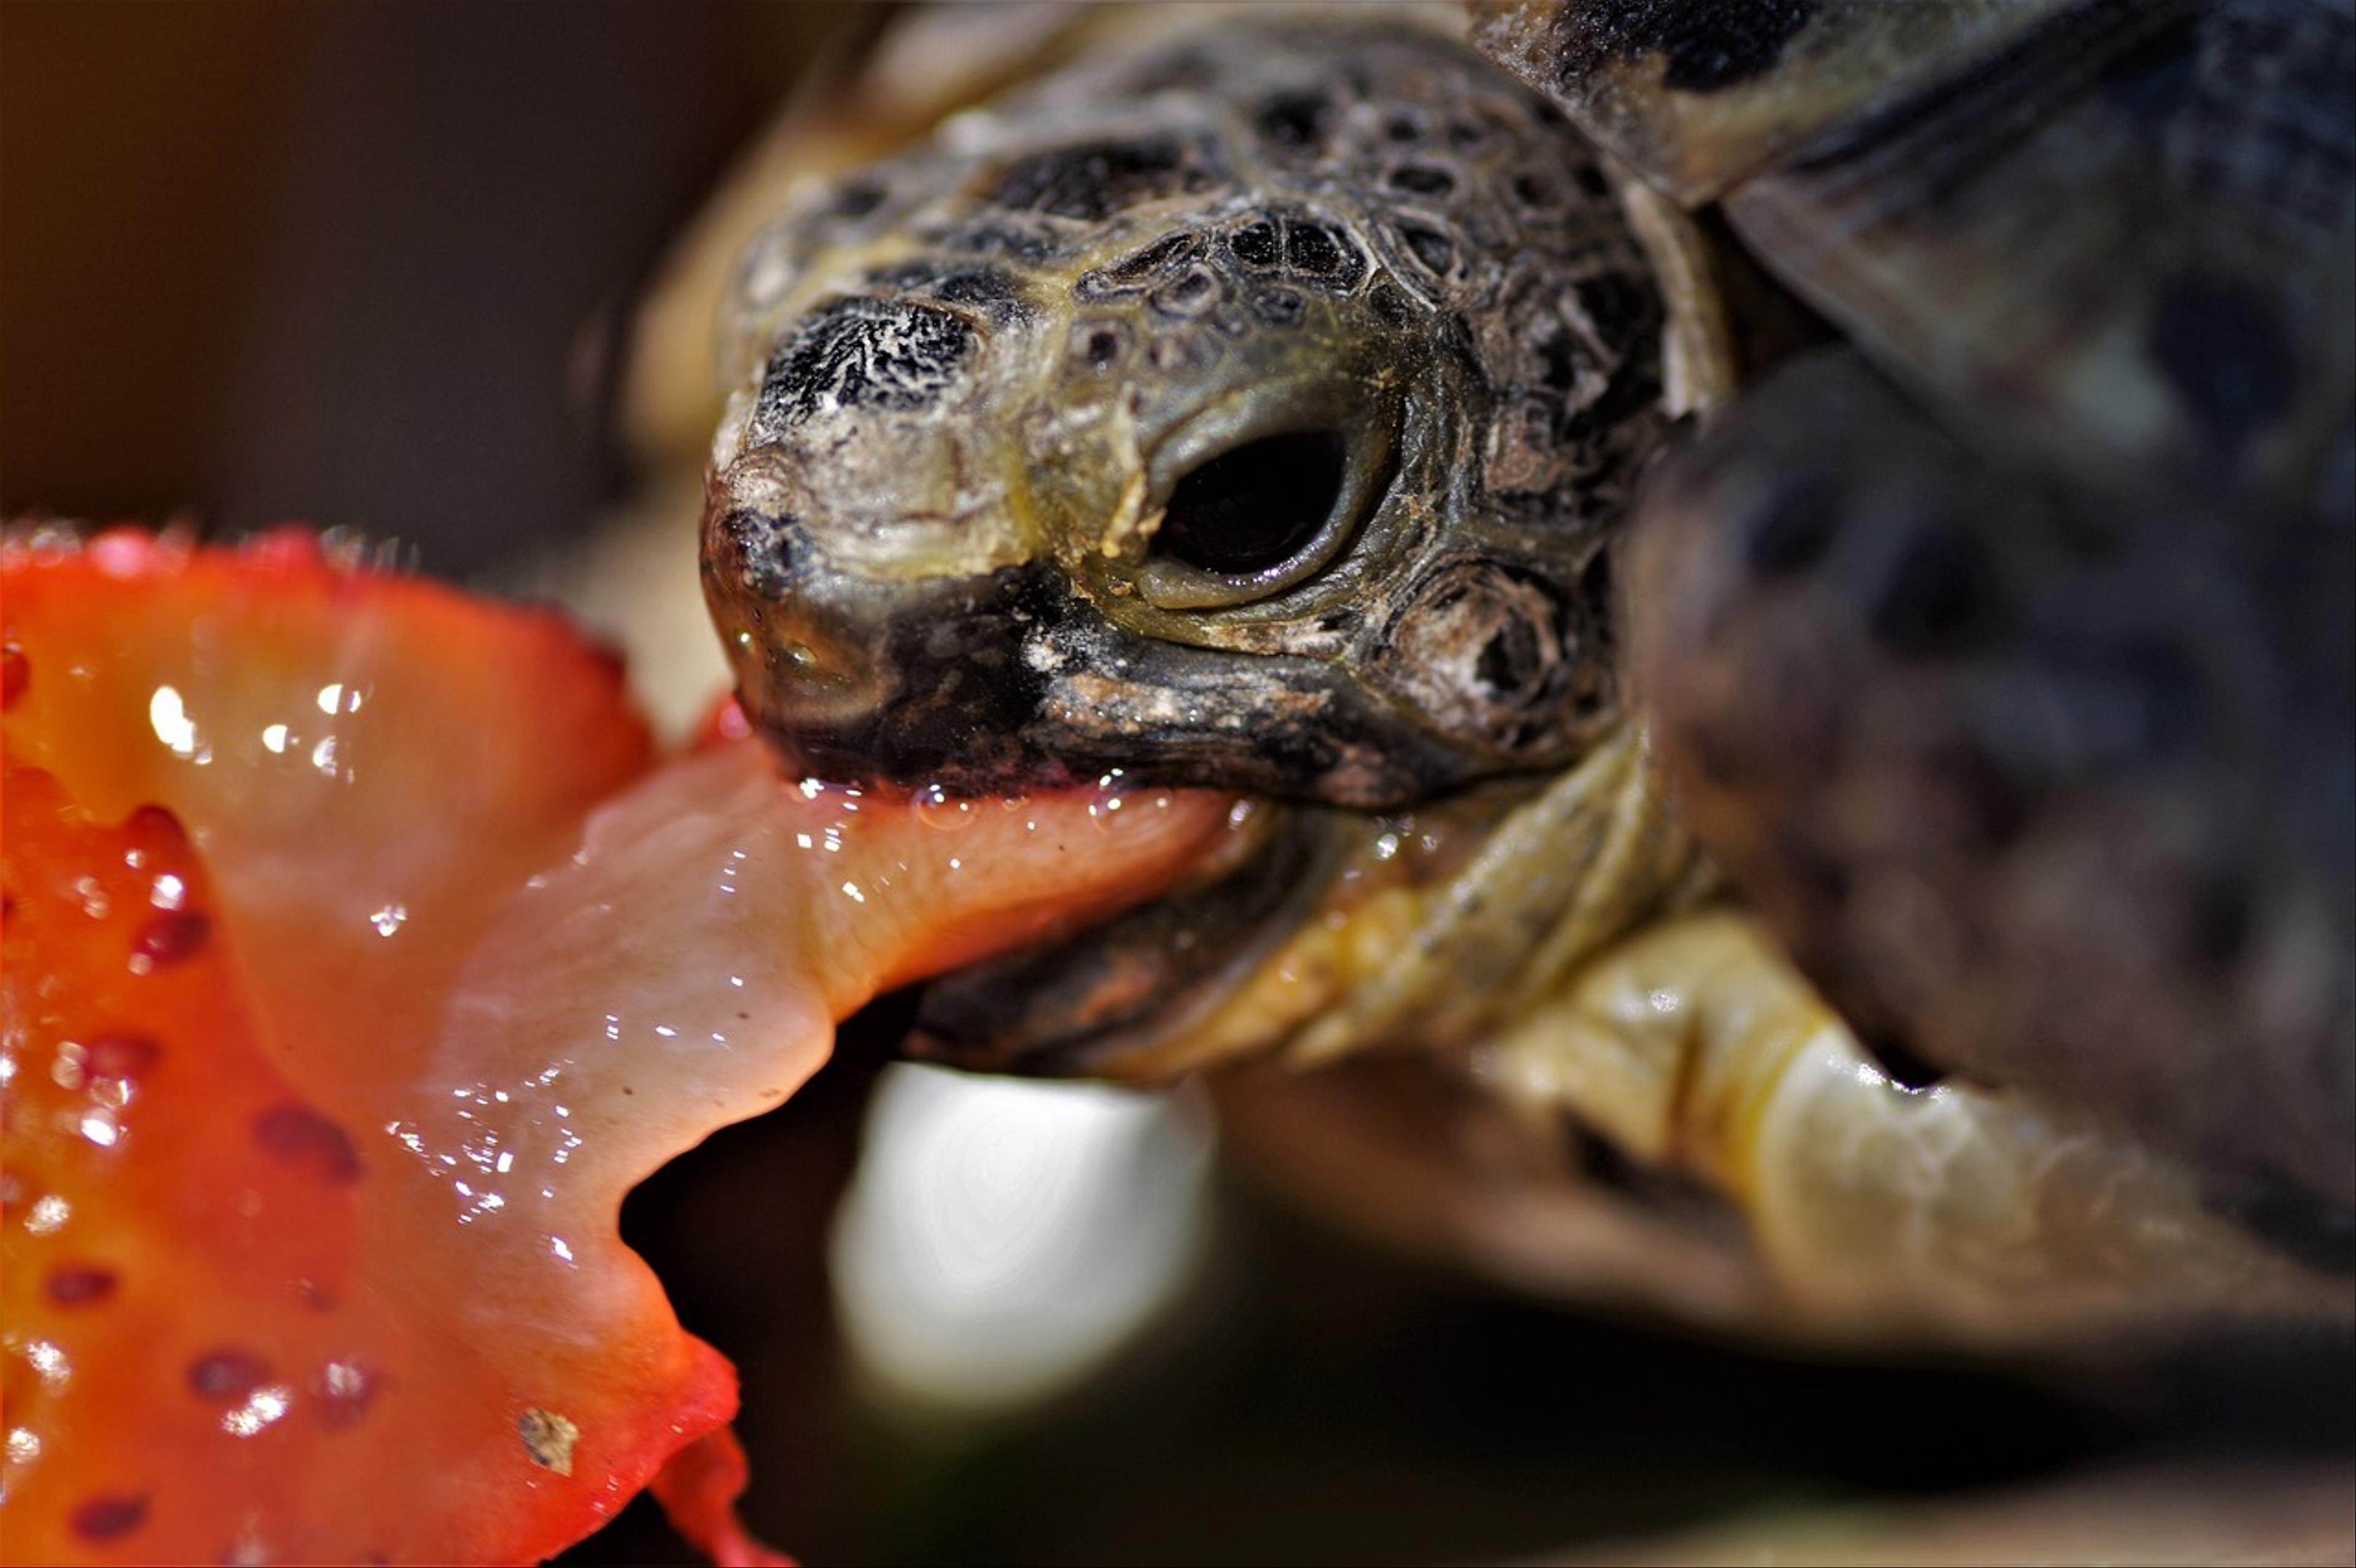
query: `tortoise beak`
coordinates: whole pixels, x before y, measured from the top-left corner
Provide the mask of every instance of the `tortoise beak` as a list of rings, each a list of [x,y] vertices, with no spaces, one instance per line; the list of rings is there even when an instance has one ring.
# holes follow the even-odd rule
[[[830,778],[986,782],[994,788],[1064,782],[1069,772],[1046,762],[1024,743],[1044,691],[1044,677],[1021,658],[1026,633],[1064,613],[1070,595],[1052,571],[1033,564],[931,577],[874,575],[831,557],[804,517],[790,510],[731,503],[708,509],[702,561],[706,597],[737,678],[740,699],[748,715],[795,765]]]

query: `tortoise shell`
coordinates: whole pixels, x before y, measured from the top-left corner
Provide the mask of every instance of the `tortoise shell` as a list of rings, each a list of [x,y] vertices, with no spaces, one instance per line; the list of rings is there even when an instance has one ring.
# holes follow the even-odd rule
[[[1639,523],[1632,614],[1641,688],[1688,822],[1851,1017],[1895,1054],[2090,1104],[2233,1170],[2286,1178],[2344,1208],[2356,1200],[2356,788],[2351,545],[2356,517],[2356,20],[2331,0],[2050,0],[2038,4],[1483,4],[1472,36],[1599,139],[1685,200],[1717,199],[1743,246],[1851,341],[1870,366],[1807,366],[1767,383],[1655,490]]]

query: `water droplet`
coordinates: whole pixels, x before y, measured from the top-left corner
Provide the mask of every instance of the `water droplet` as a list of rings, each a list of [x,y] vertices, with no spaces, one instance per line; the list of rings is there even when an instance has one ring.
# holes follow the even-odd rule
[[[149,712],[151,728],[158,740],[176,754],[183,758],[192,757],[199,747],[199,739],[196,725],[188,715],[182,697],[173,686],[162,685],[150,695]]]
[[[364,1417],[377,1390],[378,1379],[364,1365],[347,1358],[328,1360],[310,1382],[312,1408],[318,1420],[331,1430],[349,1430]]]
[[[918,820],[927,827],[946,831],[952,831],[970,827],[978,818],[974,801],[969,798],[953,795],[943,784],[932,784],[924,786],[916,793],[914,802]]]
[[[252,1437],[282,1419],[292,1406],[292,1390],[282,1383],[255,1389],[241,1406],[225,1413],[220,1420],[221,1430],[233,1436]]]

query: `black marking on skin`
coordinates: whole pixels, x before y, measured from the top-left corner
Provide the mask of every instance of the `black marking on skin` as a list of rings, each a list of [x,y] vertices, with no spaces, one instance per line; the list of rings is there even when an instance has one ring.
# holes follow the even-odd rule
[[[1413,306],[1408,295],[1394,284],[1384,283],[1372,289],[1367,297],[1368,305],[1376,318],[1386,325],[1395,328],[1405,326],[1413,317]]]
[[[1556,41],[1557,80],[1574,88],[1615,63],[1655,53],[1664,56],[1663,85],[1675,91],[1709,93],[1755,80],[1776,68],[1786,46],[1807,24],[1815,9],[1815,0],[1605,0],[1601,3],[1562,7]]]
[[[741,507],[724,515],[719,528],[735,551],[744,586],[762,598],[780,603],[790,590],[797,571],[793,540],[800,520],[790,513],[773,517]]]
[[[1303,317],[1306,304],[1301,295],[1294,290],[1276,285],[1269,285],[1253,291],[1247,303],[1257,319],[1271,326],[1287,327],[1298,325]]]
[[[1550,176],[1534,171],[1526,171],[1515,176],[1510,187],[1515,199],[1526,209],[1538,212],[1551,212],[1560,208],[1564,201],[1563,192]]]
[[[1621,272],[1603,272],[1580,280],[1573,288],[1580,305],[1598,335],[1609,340],[1655,329],[1659,318],[1658,295],[1651,289]]]
[[[2163,284],[2153,303],[2147,332],[2147,352],[2222,451],[2231,453],[2289,406],[2296,379],[2296,356],[2284,324],[2266,301],[2230,281],[2181,273]]]
[[[1745,564],[1756,578],[1772,581],[1804,571],[1821,560],[1837,532],[1840,519],[1833,488],[1819,476],[1813,476],[1773,484],[1737,525]]]
[[[2150,635],[2108,643],[2090,642],[2072,629],[2049,635],[2036,650],[2036,667],[2049,673],[2048,702],[2065,726],[2072,771],[2147,767],[2179,754],[2197,734],[2201,683],[2196,662],[2183,650]]]
[[[1227,238],[1228,250],[1245,265],[1258,269],[1271,269],[1281,261],[1282,242],[1278,225],[1273,219],[1260,219],[1239,229]]]
[[[904,301],[853,298],[834,302],[810,315],[772,357],[759,392],[753,424],[756,438],[768,439],[825,410],[867,407],[902,412],[932,404],[954,383],[977,348],[975,329],[951,312]]]
[[[1279,148],[1312,155],[1323,146],[1329,133],[1332,112],[1331,100],[1321,92],[1302,91],[1278,94],[1263,104],[1254,122],[1261,138]]]
[[[2232,965],[2246,952],[2254,923],[2252,891],[2244,880],[2229,870],[2218,869],[2200,880],[2188,901],[2188,935],[2194,953],[2201,961],[2220,968]]]
[[[868,274],[871,285],[932,296],[944,303],[962,305],[978,311],[995,325],[1005,325],[1023,319],[1031,308],[1021,283],[1008,272],[984,265],[946,267],[935,261],[913,261],[881,269]]]
[[[1039,153],[1018,160],[1002,172],[984,197],[997,206],[1087,221],[1099,221],[1141,202],[1172,195],[1189,187],[1184,167],[1184,150],[1177,139],[1165,137],[1132,142],[1096,142]]]
[[[884,706],[848,724],[801,726],[769,716],[768,723],[796,763],[832,778],[937,778],[952,788],[965,779],[1020,776],[1029,782],[1053,782],[1066,775],[1030,758],[1025,736],[1037,719],[1048,679],[1021,656],[1027,635],[1070,614],[1070,589],[1052,569],[1034,565],[1004,568],[892,616],[882,631],[879,663],[896,676],[896,692]]]
[[[1052,236],[1038,231],[987,222],[965,223],[918,237],[950,252],[997,256],[1035,266],[1055,261],[1062,252],[1063,245]]]
[[[950,273],[937,285],[936,293],[945,302],[980,309],[993,320],[1005,321],[1020,317],[1028,308],[1021,284],[1007,273],[988,268],[975,268]]]
[[[1483,148],[1494,139],[1492,129],[1483,123],[1467,119],[1456,119],[1450,122],[1447,138],[1451,146],[1461,153],[1472,154]]]
[[[1198,258],[1204,247],[1200,236],[1189,230],[1181,230],[1163,236],[1091,275],[1115,284],[1131,284]]]
[[[1312,219],[1290,217],[1285,224],[1286,257],[1292,272],[1337,293],[1348,293],[1365,275],[1366,262],[1355,242],[1335,227]]]
[[[1979,541],[1966,533],[1933,525],[1916,534],[1906,545],[1868,612],[1869,630],[1879,644],[1899,657],[1917,656],[1949,649],[1980,627],[1988,616],[1995,588],[1993,570]]]
[[[884,186],[873,180],[852,179],[837,187],[831,197],[819,210],[818,216],[854,222],[870,215],[886,200],[888,191]]]
[[[1445,197],[1456,189],[1456,177],[1447,170],[1422,165],[1407,165],[1393,170],[1387,182],[1393,188],[1421,196]]]
[[[1556,323],[1534,347],[1542,368],[1540,378],[1542,384],[1557,393],[1567,393],[1578,383],[1579,372],[1590,362],[1586,347],[1569,326]]]
[[[1149,296],[1148,303],[1156,314],[1174,320],[1196,319],[1220,303],[1226,292],[1220,278],[1206,268],[1197,267],[1159,288]]]
[[[1119,361],[1124,344],[1122,334],[1110,326],[1098,325],[1086,330],[1082,354],[1091,368],[1100,371],[1109,368]]]
[[[1412,256],[1436,277],[1446,277],[1455,265],[1456,251],[1453,240],[1440,231],[1418,223],[1401,221],[1397,226],[1401,240]]]

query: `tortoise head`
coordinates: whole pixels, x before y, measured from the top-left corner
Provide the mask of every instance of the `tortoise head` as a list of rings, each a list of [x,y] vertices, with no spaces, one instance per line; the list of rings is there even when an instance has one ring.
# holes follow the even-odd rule
[[[937,142],[809,197],[753,249],[734,307],[744,376],[708,484],[705,584],[752,718],[800,764],[823,773],[1003,791],[1112,772],[1366,807],[1399,805],[1490,774],[1559,768],[1617,717],[1607,547],[1638,464],[1662,429],[1662,293],[1594,153],[1537,101],[1445,40],[1387,27],[1312,36],[1258,28],[1131,57],[949,123]]]

